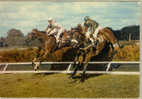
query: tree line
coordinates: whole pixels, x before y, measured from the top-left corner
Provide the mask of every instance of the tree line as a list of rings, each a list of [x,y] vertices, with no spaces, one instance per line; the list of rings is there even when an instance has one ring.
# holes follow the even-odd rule
[[[123,29],[118,30],[114,30],[110,28],[114,33],[118,40],[123,41],[123,40],[127,41],[132,40],[140,40],[140,26],[138,25],[131,25],[133,26],[128,26],[121,28]]]
[[[37,46],[41,43],[37,40],[31,40],[31,41],[27,43],[26,41],[27,35],[25,37],[24,34],[21,30],[16,29],[12,28],[14,29],[10,29],[7,33],[7,36],[5,37],[0,37],[0,47],[15,47],[19,46],[17,47],[30,46]],[[113,30],[113,29],[109,27],[107,27],[113,31],[118,40],[126,40],[124,41],[133,40],[140,40],[140,26],[138,25],[131,25],[133,26],[128,26],[121,28],[123,29],[117,30]]]

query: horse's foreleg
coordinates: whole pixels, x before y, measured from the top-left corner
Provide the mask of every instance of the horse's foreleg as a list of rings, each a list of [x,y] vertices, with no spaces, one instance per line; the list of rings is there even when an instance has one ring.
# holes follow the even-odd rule
[[[88,62],[84,64],[83,73],[82,72],[81,82],[84,82],[86,74],[85,75],[88,64]]]
[[[37,70],[39,68],[40,64],[40,62],[37,66],[37,63],[34,63],[38,60],[40,60],[40,55],[41,47],[39,47],[37,53],[36,57],[32,60],[32,65],[34,68],[34,70]]]
[[[40,66],[40,62],[39,62],[35,64],[34,70],[37,71],[38,70]]]
[[[88,64],[88,63],[90,60],[92,56],[92,53],[88,53],[85,57],[87,57],[85,59],[85,63],[83,69],[82,77],[81,78],[81,82],[84,82],[85,78],[86,75],[85,75]]]
[[[73,72],[70,77],[73,78],[73,77],[76,73],[78,69],[79,65],[78,67],[78,60],[79,56],[77,55],[75,58],[73,65],[73,70],[74,68]]]
[[[73,78],[73,77],[76,73],[79,67],[79,64],[75,64],[75,68],[74,68],[73,72],[70,77]]]

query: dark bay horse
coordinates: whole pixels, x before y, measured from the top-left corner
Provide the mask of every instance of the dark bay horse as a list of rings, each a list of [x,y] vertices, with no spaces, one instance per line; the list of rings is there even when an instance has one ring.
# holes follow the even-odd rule
[[[108,53],[109,53],[108,56],[110,59],[111,60],[113,56],[113,54],[119,47],[120,49],[120,46],[117,40],[112,31],[107,28],[105,28],[99,31],[97,39],[98,43],[95,45],[91,43],[88,43],[88,39],[84,39],[86,40],[82,41],[83,43],[82,47],[79,47],[77,54],[74,61],[74,71],[71,75],[70,77],[73,78],[73,77],[76,73],[79,68],[83,67],[83,72],[81,77],[81,81],[84,81],[85,79],[85,74],[88,64],[89,61],[94,57],[98,55],[108,46],[110,47],[110,49]]]

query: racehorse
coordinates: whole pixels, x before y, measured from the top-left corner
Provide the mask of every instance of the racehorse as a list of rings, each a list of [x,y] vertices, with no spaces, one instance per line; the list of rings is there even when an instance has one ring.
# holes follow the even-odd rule
[[[108,46],[110,46],[111,49],[110,50],[108,55],[110,55],[107,57],[110,57],[110,61],[111,60],[115,51],[119,48],[120,48],[119,42],[117,40],[112,31],[107,28],[103,28],[105,29],[99,30],[99,31],[97,39],[95,42],[95,44],[89,43],[88,44],[88,39],[85,39],[83,43],[83,46],[81,47],[77,47],[79,48],[76,56],[74,61],[73,68],[74,66],[74,71],[71,75],[70,77],[73,78],[79,68],[80,69],[82,66],[83,68],[83,72],[81,77],[81,81],[84,81],[85,79],[85,74],[88,64],[89,61],[94,57],[98,55]]]
[[[40,64],[40,62],[47,57],[47,55],[51,55],[49,54],[55,51],[57,47],[56,38],[54,36],[50,36],[46,35],[47,34],[43,31],[40,31],[36,29],[33,29],[31,33],[28,35],[27,40],[27,41],[37,39],[41,42],[41,45],[39,46],[38,47],[37,55],[36,56],[32,61],[32,65],[36,65],[34,66],[34,70],[37,70],[39,68]],[[37,62],[38,60],[39,64],[35,64],[36,60]]]

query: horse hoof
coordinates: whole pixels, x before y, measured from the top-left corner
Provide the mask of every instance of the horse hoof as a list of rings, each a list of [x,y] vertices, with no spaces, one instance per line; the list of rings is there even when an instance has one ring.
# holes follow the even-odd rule
[[[79,81],[83,83],[83,82],[86,80],[82,79]]]
[[[39,69],[35,68],[34,71],[37,71]]]
[[[72,79],[73,79],[73,76],[70,76],[67,78]]]

